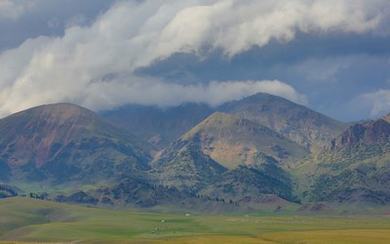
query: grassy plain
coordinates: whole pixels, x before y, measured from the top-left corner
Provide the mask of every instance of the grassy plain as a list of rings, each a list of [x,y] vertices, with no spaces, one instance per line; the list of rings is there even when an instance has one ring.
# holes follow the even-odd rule
[[[151,211],[135,209],[109,209],[63,204],[52,202],[35,200],[24,198],[10,198],[0,200],[0,243],[15,243],[10,241],[31,242],[115,243],[390,243],[390,216],[384,214],[328,216],[318,215],[276,214],[262,213],[212,215],[167,211]]]

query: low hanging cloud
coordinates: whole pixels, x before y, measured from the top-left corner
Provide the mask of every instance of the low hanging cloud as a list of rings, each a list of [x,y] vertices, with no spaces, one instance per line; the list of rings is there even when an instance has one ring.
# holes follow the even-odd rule
[[[354,102],[355,105],[359,104],[365,108],[367,112],[370,117],[377,117],[382,116],[390,112],[389,107],[390,109],[390,89],[381,89],[376,91],[364,94],[355,99]]]
[[[130,84],[126,81],[111,83],[96,83],[92,84],[83,96],[79,98],[78,103],[86,105],[88,107],[98,109],[106,109],[118,106],[127,103],[138,103],[148,105],[172,106],[186,102],[207,103],[212,106],[216,106],[228,101],[240,99],[260,92],[281,96],[300,104],[306,104],[306,97],[300,93],[296,92],[294,88],[287,84],[276,80],[270,81],[230,81],[218,82],[214,81],[207,84],[183,85],[175,83],[167,83],[156,80],[138,80],[134,78],[137,81]]]
[[[160,80],[155,77],[137,77],[134,72],[141,67],[146,67],[179,52],[207,55],[208,50],[221,50],[228,58],[248,50],[255,45],[261,47],[273,40],[287,42],[293,40],[297,32],[310,33],[321,33],[336,32],[359,33],[374,32],[387,35],[385,26],[389,16],[390,3],[386,0],[331,0],[327,1],[313,0],[309,1],[303,0],[258,1],[252,0],[174,0],[170,1],[154,0],[152,1],[119,1],[103,14],[90,26],[73,26],[66,29],[63,37],[43,37],[27,40],[17,48],[3,52],[0,56],[0,114],[5,115],[35,105],[63,101],[74,102],[95,109],[105,109],[127,103],[173,105],[188,101],[205,102],[214,105],[231,99],[235,99],[261,91],[279,95],[301,103],[306,99],[291,86],[279,81],[249,81],[211,82],[206,85],[183,85]],[[11,0],[5,2],[16,3]]]

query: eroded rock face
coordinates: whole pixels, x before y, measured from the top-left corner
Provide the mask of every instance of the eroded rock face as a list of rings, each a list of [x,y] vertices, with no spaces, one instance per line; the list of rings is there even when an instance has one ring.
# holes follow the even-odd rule
[[[333,140],[332,144],[325,150],[317,156],[311,167],[315,170],[308,171],[307,176],[312,182],[308,191],[308,198],[313,201],[357,202],[368,202],[378,204],[386,204],[390,202],[390,192],[388,186],[390,183],[390,125],[385,119],[378,119],[378,120],[355,124],[346,129],[340,136]]]
[[[349,148],[357,145],[358,144],[363,144],[367,145],[388,143],[390,140],[390,123],[389,123],[383,119],[378,120],[369,122],[361,124],[356,124],[350,127],[346,130],[337,138],[333,140],[331,148],[335,150],[343,148]]]

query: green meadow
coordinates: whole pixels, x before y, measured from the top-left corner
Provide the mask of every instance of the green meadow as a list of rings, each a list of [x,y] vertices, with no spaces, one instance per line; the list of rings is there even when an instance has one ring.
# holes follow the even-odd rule
[[[217,214],[210,215],[204,214],[162,210],[128,209],[110,209],[64,204],[54,202],[35,200],[24,198],[9,198],[0,200],[0,243],[43,243],[47,242],[76,243],[390,243],[390,216],[385,213],[378,214],[326,216],[318,215],[298,215],[294,213],[285,213],[275,214],[257,212],[253,213]]]

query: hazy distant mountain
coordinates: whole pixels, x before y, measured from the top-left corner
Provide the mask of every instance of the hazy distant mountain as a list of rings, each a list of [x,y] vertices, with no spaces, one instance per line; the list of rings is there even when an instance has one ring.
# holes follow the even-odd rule
[[[235,114],[241,117],[261,124],[302,145],[313,150],[321,146],[327,145],[332,139],[342,132],[346,125],[340,122],[295,103],[283,98],[262,93],[257,94],[238,101],[232,101],[221,106],[218,110],[227,113]]]
[[[187,103],[176,107],[162,108],[155,106],[129,105],[115,110],[103,112],[102,116],[118,127],[123,128],[154,145],[159,149],[161,149],[178,138],[213,112],[212,108],[204,104]]]
[[[94,112],[78,106],[69,104],[55,104],[40,106],[17,113],[0,120],[0,167],[6,168],[8,174],[1,174],[2,180],[39,181],[47,181],[58,183],[72,181],[95,182],[102,179],[109,179],[124,173],[147,169],[149,158],[140,148],[146,144],[129,134],[115,128],[98,117]]]

